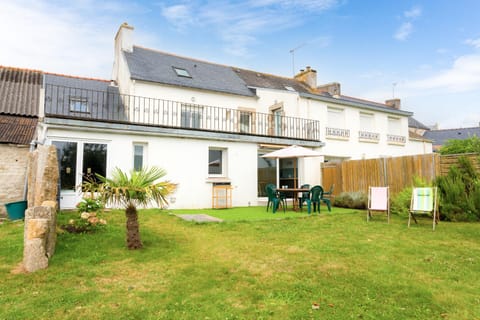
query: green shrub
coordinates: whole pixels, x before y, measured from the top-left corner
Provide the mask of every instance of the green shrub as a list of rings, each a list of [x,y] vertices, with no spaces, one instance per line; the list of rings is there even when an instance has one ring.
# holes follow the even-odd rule
[[[407,187],[403,189],[403,190],[396,194],[391,198],[390,209],[391,213],[406,216],[408,216],[410,207],[413,187]],[[413,180],[413,186],[418,187],[430,187],[433,185],[420,177],[414,175]]]
[[[103,204],[102,203],[99,199],[91,198],[83,198],[76,206],[78,210],[80,213],[85,212],[96,212],[102,209],[103,208]]]
[[[362,192],[342,192],[341,194],[335,197],[335,206],[339,207],[357,209],[365,209],[367,206],[367,202],[368,200],[366,194]]]
[[[480,180],[470,160],[465,157],[458,158],[458,166],[451,166],[447,175],[438,177],[436,180],[439,190],[440,196],[439,210],[443,219],[450,221],[476,221],[480,220]]]

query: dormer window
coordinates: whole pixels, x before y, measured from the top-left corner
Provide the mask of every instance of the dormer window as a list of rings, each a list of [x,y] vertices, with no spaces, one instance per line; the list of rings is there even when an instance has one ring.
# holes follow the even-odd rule
[[[177,67],[173,67],[174,71],[176,72],[177,76],[182,77],[186,77],[191,78],[191,76],[187,70],[182,68]]]
[[[88,107],[88,102],[87,98],[75,97],[70,97],[69,101],[70,103],[70,111],[73,112],[78,112],[87,113],[89,112]]]

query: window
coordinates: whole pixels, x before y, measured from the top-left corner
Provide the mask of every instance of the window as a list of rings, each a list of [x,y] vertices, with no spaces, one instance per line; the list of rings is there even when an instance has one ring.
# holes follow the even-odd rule
[[[374,115],[370,113],[368,113],[360,112],[360,130],[363,131],[371,132],[375,131],[374,119]]]
[[[191,78],[191,76],[187,70],[182,68],[177,67],[173,67],[174,71],[176,72],[177,76]]]
[[[251,116],[252,116],[251,112],[241,111],[240,114],[240,132],[243,133],[250,133],[251,129]]]
[[[336,108],[328,107],[328,127],[344,129],[345,127],[345,121],[344,110],[339,108]]]
[[[82,183],[88,180],[99,181],[96,174],[98,174],[104,177],[106,176],[107,154],[107,144],[85,143],[83,150],[83,164],[82,179]]]
[[[275,109],[277,110],[273,110],[274,122],[274,134],[278,136],[281,136],[282,134],[282,118],[283,110],[281,109]]]
[[[61,191],[70,190],[75,190],[76,184],[76,177],[77,155],[77,143],[75,142],[53,141],[52,144],[56,146],[57,152],[57,156],[59,165],[60,173],[60,187]]]
[[[257,188],[257,195],[260,197],[266,197],[267,195],[265,189],[266,185],[270,183],[277,185],[277,163],[276,159],[264,158],[261,156],[275,150],[268,149],[259,149],[258,153],[257,162],[257,175],[258,179]]]
[[[70,101],[69,99],[70,105],[70,111],[75,112],[80,112],[87,113],[89,112],[88,105],[88,99],[86,98],[74,97],[70,97]]]
[[[401,127],[401,123],[400,118],[392,117],[388,117],[388,130],[389,134],[396,135],[401,135],[402,132]]]
[[[285,89],[289,91],[295,92],[295,89],[293,87],[289,86],[285,86]]]
[[[181,110],[181,126],[187,128],[201,128],[202,124],[202,122],[203,108],[198,106],[182,105]]]
[[[209,150],[208,171],[209,175],[224,175],[224,162],[225,164],[224,158],[226,150],[222,149],[214,148],[210,148]]]
[[[137,144],[137,143],[133,145],[133,167],[135,171],[139,171],[144,167],[145,163],[145,157],[146,145],[144,144]]]

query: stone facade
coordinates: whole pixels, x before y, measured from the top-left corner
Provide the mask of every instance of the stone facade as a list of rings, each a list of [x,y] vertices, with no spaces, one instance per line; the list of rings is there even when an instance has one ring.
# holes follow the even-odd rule
[[[6,210],[4,205],[11,202],[22,201],[24,196],[25,183],[28,161],[29,147],[25,145],[19,145],[21,146],[6,144],[0,144],[0,217],[6,217]]]

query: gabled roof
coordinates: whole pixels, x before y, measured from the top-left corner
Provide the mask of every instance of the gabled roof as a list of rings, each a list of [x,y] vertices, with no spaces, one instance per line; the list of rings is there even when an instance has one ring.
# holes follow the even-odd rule
[[[254,93],[248,89],[244,81],[236,75],[230,67],[179,56],[145,48],[134,46],[132,52],[123,52],[126,58],[132,79],[161,83],[170,85],[202,89],[248,96],[254,96]],[[185,69],[192,77],[180,76],[175,72],[174,68]]]
[[[39,103],[40,91],[42,84],[43,75],[41,71],[23,69],[0,66],[0,114],[28,116],[38,116],[39,110]]]
[[[282,77],[243,69],[232,67],[232,70],[245,82],[248,87],[257,88],[267,88],[271,89],[293,91],[306,93],[310,92],[309,88],[301,82],[291,78]]]
[[[304,83],[296,79],[283,77],[232,67],[216,64],[145,48],[133,46],[133,52],[123,51],[130,71],[131,79],[155,82],[175,86],[179,86],[247,96],[255,96],[254,88],[272,89],[296,92],[301,96],[322,101],[347,105],[377,111],[381,111],[404,116],[412,116],[412,112],[395,109],[385,104],[344,96],[334,97],[326,93],[316,93]],[[176,74],[175,68],[181,68],[183,72],[187,72],[188,76]]]
[[[408,120],[408,126],[411,128],[421,129],[425,130],[429,130],[431,129],[419,121],[412,117],[409,117]]]
[[[0,143],[7,143],[16,144],[27,145],[34,139],[36,132],[36,128],[38,119],[34,117],[29,117],[12,115],[8,115],[0,114]]]
[[[480,137],[480,127],[472,127],[470,128],[462,128],[452,129],[434,130],[426,131],[424,135],[425,138],[432,140],[433,145],[444,145],[446,141],[454,139],[461,140],[467,139],[473,136]]]

